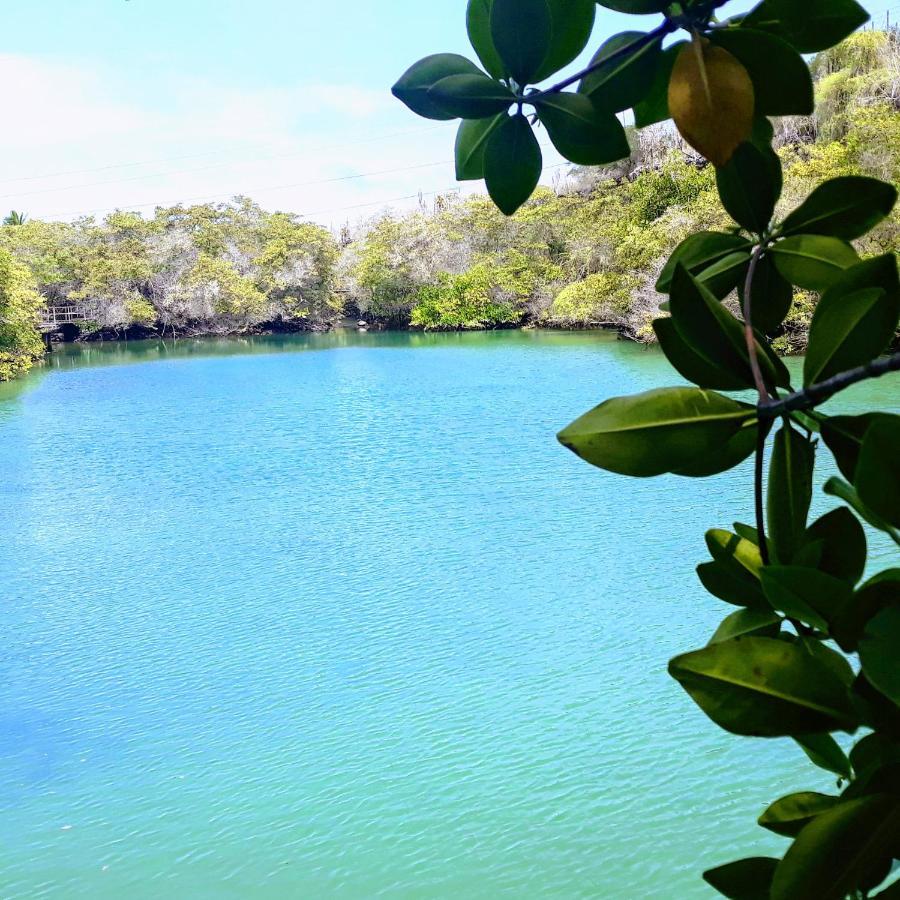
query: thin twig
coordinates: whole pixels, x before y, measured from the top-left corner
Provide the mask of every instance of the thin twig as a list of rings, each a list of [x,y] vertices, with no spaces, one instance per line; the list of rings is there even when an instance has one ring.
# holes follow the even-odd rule
[[[657,40],[662,40],[666,35],[678,30],[679,25],[667,18],[662,24],[652,31],[642,35],[630,43],[619,48],[608,56],[593,62],[585,68],[551,87],[525,96],[522,99],[530,103],[539,98],[549,94],[558,93],[597,70]]]
[[[752,323],[752,285],[757,265],[764,250],[764,245],[761,244],[755,248],[750,261],[744,287],[743,311],[745,336],[749,360],[754,382],[757,389],[760,405],[769,402],[769,397],[758,360],[757,345]]]
[[[874,360],[862,366],[839,373],[825,380],[793,393],[779,400],[767,400],[758,404],[758,414],[760,421],[771,420],[787,413],[811,409],[828,399],[835,394],[863,380],[880,377],[890,372],[900,371],[900,352]]]

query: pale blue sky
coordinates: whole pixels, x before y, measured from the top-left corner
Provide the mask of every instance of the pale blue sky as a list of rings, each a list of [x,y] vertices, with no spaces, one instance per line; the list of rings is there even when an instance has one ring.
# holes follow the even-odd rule
[[[248,193],[268,208],[288,209],[333,226],[376,213],[386,200],[453,188],[452,144],[455,126],[417,118],[389,96],[389,88],[404,68],[423,55],[444,50],[472,55],[464,31],[465,0],[344,0],[340,3],[305,0],[30,0],[13,4],[7,0],[0,16],[0,76],[6,86],[4,118],[6,136],[0,148],[0,209],[21,208],[36,216],[70,217],[122,206],[152,212],[153,205]],[[627,17],[600,8],[592,47],[620,29],[654,27],[657,16]],[[898,0],[874,0],[870,7],[881,11]],[[727,10],[747,9],[749,0],[736,0]],[[415,200],[394,200],[394,208],[414,206]],[[560,162],[551,149],[545,157],[548,167]],[[546,181],[561,170],[547,169]]]

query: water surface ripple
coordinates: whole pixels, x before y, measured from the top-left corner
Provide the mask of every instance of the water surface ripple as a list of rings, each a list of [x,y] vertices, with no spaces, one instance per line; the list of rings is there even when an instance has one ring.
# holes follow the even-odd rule
[[[669,655],[702,644],[726,609],[704,595],[693,575],[706,528],[751,515],[747,469],[705,482],[675,479],[627,480],[592,470],[555,444],[554,431],[602,398],[676,380],[660,355],[600,334],[510,333],[462,335],[342,335],[67,348],[40,372],[0,392],[0,570],[2,633],[0,736],[0,895],[4,898],[498,898],[704,898],[701,868],[782,844],[753,825],[764,805],[789,789],[829,787],[789,742],[730,738],[709,725],[664,670]],[[885,383],[859,389],[843,407],[892,400]]]

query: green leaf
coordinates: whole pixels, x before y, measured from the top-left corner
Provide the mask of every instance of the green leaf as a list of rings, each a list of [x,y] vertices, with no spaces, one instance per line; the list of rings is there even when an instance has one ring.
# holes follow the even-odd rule
[[[900,848],[900,799],[885,795],[876,795],[842,803],[818,816],[802,830],[776,869],[771,892],[771,900],[842,900],[858,888]]]
[[[570,161],[582,165],[601,165],[629,156],[631,151],[622,124],[614,114],[598,109],[589,97],[581,94],[560,92],[545,95],[534,102],[540,120],[545,127],[552,142],[561,155]]]
[[[739,735],[770,737],[800,735],[841,729],[850,730],[856,727],[856,719],[846,686],[828,667],[801,647],[775,638],[742,637],[678,656],[669,663],[669,671],[710,718],[723,729]]]
[[[718,299],[723,299],[737,286],[745,281],[750,262],[750,254],[745,251],[736,251],[697,273],[696,278],[699,283],[706,288]]]
[[[826,771],[832,772],[847,779],[851,776],[851,767],[845,753],[830,734],[826,733],[794,736],[794,740],[801,748],[813,764]]]
[[[815,521],[807,531],[805,538],[807,543],[822,542],[823,549],[819,566],[824,573],[843,580],[852,585],[856,584],[863,575],[867,557],[867,544],[865,532],[858,520],[846,507],[838,507]]]
[[[830,623],[851,601],[852,587],[844,581],[817,570],[799,566],[788,566],[770,565],[761,570],[761,579],[763,590],[772,607],[790,617],[825,632],[830,631]]]
[[[749,141],[745,141],[735,150],[727,164],[716,169],[716,179],[719,196],[724,208],[739,225],[754,234],[761,234],[768,228],[782,189],[782,172],[779,158],[770,147],[764,149]]]
[[[486,71],[493,77],[497,79],[507,78],[508,73],[494,44],[491,32],[490,18],[493,0],[469,0],[466,19],[468,36],[470,41]]]
[[[683,468],[699,455],[708,455],[725,445],[738,430],[755,416],[754,408],[713,392],[695,388],[678,387],[651,390],[637,395],[607,400],[563,429],[557,436],[561,443],[591,464],[620,474],[647,477]]]
[[[633,109],[636,128],[642,128],[669,119],[670,115],[668,104],[668,88],[672,70],[681,48],[685,45],[686,41],[679,41],[662,51],[655,69],[654,77],[644,97],[639,102],[635,103]]]
[[[770,547],[774,560],[778,562],[790,562],[804,539],[807,519],[812,497],[812,477],[815,458],[814,446],[786,421],[775,437],[770,464],[767,497],[767,513]]]
[[[858,459],[865,433],[873,422],[887,414],[881,413],[868,413],[860,416],[831,416],[824,420],[820,427],[820,433],[826,445],[833,454],[841,472],[852,482],[854,478]]]
[[[859,776],[882,767],[887,764],[900,763],[900,744],[884,735],[876,732],[868,735],[857,742],[851,750],[849,756],[850,762],[856,775]]]
[[[649,14],[661,12],[671,5],[671,0],[598,0],[599,4],[604,7],[619,12],[633,14]]]
[[[852,600],[834,622],[832,632],[843,650],[851,652],[856,650],[868,622],[882,610],[894,605],[900,605],[900,569],[888,569],[866,581],[855,593]]]
[[[507,71],[520,87],[531,83],[551,49],[552,37],[552,20],[547,0],[493,0],[490,16],[490,26],[493,43]]]
[[[790,837],[796,836],[806,824],[822,813],[834,807],[840,800],[836,797],[814,792],[800,792],[785,796],[769,806],[757,821],[759,825],[777,834]]]
[[[868,622],[862,638],[859,643],[859,654],[863,671],[871,684],[900,707],[900,606],[895,605],[883,610]]]
[[[738,535],[723,529],[711,529],[706,532],[705,539],[710,554],[715,561],[735,564],[755,578],[759,578],[762,567],[762,561],[758,545]]]
[[[789,237],[775,244],[770,251],[780,274],[793,284],[813,291],[824,291],[848,268],[859,262],[859,257],[851,245],[837,238],[811,234]]]
[[[405,72],[392,88],[392,94],[414,112],[423,117],[436,120],[447,120],[455,118],[455,114],[448,112],[428,96],[429,89],[439,81],[451,75],[467,74],[472,75],[482,75],[479,69],[466,58],[456,54],[443,53],[429,56],[417,62]]]
[[[896,202],[897,192],[893,186],[874,178],[863,176],[841,176],[825,182],[815,189],[801,205],[786,217],[782,225],[782,232],[786,235],[803,233],[825,235],[846,240],[853,240],[864,235],[888,215]]]
[[[726,390],[734,389],[733,385],[738,382],[745,387],[753,387],[754,381],[747,352],[746,341],[743,327],[727,308],[682,266],[677,266],[670,289],[670,308],[672,320],[680,336],[696,354],[704,358],[719,375],[714,382],[706,383],[701,386]],[[786,386],[789,377],[786,371],[759,348],[758,358],[764,379],[770,385]]]
[[[690,272],[694,274],[715,264],[739,251],[745,252],[748,258],[752,247],[751,242],[738,235],[727,233],[706,231],[692,234],[680,243],[671,254],[664,266],[656,283],[656,290],[665,293],[669,292],[676,267],[680,263]]]
[[[733,523],[734,532],[741,537],[749,541],[759,547],[759,534],[757,528],[740,522]]]
[[[894,334],[900,313],[900,305],[879,287],[861,289],[840,297],[833,291],[826,291],[816,307],[810,327],[809,344],[804,363],[804,386],[823,381],[838,373],[867,363],[879,355],[889,344]]]
[[[703,873],[703,879],[722,895],[733,900],[768,900],[770,885],[779,860],[767,857],[753,857],[740,860],[708,870]]]
[[[490,137],[505,121],[507,116],[502,113],[493,118],[462,121],[458,130],[455,149],[456,177],[458,181],[479,180],[484,177],[484,158],[486,145]]]
[[[594,26],[596,7],[594,0],[547,0],[551,19],[551,36],[549,48],[533,80],[539,82],[552,75],[574,60],[586,46]]]
[[[520,114],[507,119],[490,137],[485,149],[484,162],[485,179],[488,192],[494,202],[503,213],[509,216],[528,200],[538,183],[542,168],[542,157],[539,145],[526,118]]]
[[[779,272],[770,254],[765,253],[758,259],[751,286],[752,318],[754,327],[766,334],[776,331],[789,313],[793,298],[793,287]],[[742,305],[744,301],[744,282],[739,282],[737,286],[739,299]]]
[[[823,490],[828,494],[843,500],[863,519],[877,529],[884,531],[889,534],[896,543],[900,544],[900,530],[893,526],[864,503],[853,486],[836,477],[832,477],[826,481]]]
[[[900,416],[881,416],[870,425],[863,440],[855,475],[854,486],[861,501],[878,516],[895,527],[900,527]]]
[[[804,0],[763,0],[743,21],[742,25],[773,33],[785,39],[800,53],[814,53],[833,47],[870,19],[868,13],[854,0],[831,0],[827,3],[811,4]]]
[[[722,642],[746,635],[758,635],[774,637],[780,631],[781,617],[770,610],[745,608],[736,611],[728,615],[720,624],[709,643],[713,644]]]
[[[687,464],[671,471],[674,475],[692,478],[708,478],[734,468],[742,463],[754,452],[757,441],[756,422],[748,422],[722,447],[696,456]]]
[[[578,91],[591,97],[597,106],[612,112],[616,112],[632,108],[648,94],[653,84],[661,51],[661,39],[646,41],[646,33],[630,31],[614,35],[602,44],[591,60],[591,65],[599,64],[614,54],[619,54],[628,46],[638,46],[633,52],[617,56],[590,73],[579,84]]]
[[[814,105],[812,80],[808,66],[799,53],[785,41],[770,33],[743,26],[739,28],[730,28],[713,32],[710,37],[711,41],[734,55],[747,69],[754,87],[756,113],[770,116],[808,115],[813,112]]]
[[[730,604],[745,607],[769,615],[773,612],[763,594],[759,580],[746,572],[739,564],[733,561],[715,560],[699,565],[696,570],[698,577],[706,590],[714,596]]]
[[[716,388],[723,390],[741,390],[747,387],[746,379],[732,374],[727,370],[721,368],[693,349],[691,345],[682,338],[672,318],[661,318],[653,321],[653,328],[663,352],[676,371],[689,381],[701,387]],[[751,445],[750,452],[754,449]]]
[[[864,725],[873,728],[895,740],[900,741],[900,708],[870,684],[861,671],[853,685],[852,698]]]
[[[477,119],[493,117],[509,109],[514,100],[512,93],[505,86],[483,74],[479,73],[452,75],[444,78],[434,84],[428,91],[428,99],[437,107],[449,114],[465,119]]]

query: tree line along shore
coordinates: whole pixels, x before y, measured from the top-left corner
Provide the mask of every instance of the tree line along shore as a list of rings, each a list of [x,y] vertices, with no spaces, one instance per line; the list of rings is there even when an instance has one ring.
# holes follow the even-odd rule
[[[567,328],[610,327],[637,341],[653,341],[650,325],[662,298],[653,287],[663,262],[682,238],[700,229],[727,229],[732,225],[718,203],[714,170],[682,143],[669,125],[630,133],[633,151],[628,160],[600,169],[570,168],[553,187],[540,187],[517,215],[506,219],[484,195],[436,197],[431,204],[403,214],[384,213],[337,234],[285,212],[267,212],[246,197],[228,203],[158,208],[151,219],[128,211],[70,222],[49,222],[13,214],[0,229],[0,381],[26,371],[45,352],[38,325],[43,308],[77,303],[91,312],[78,328],[81,339],[328,329],[349,316],[388,328],[469,329],[533,326]],[[869,174],[897,183],[900,168],[900,37],[896,30],[860,32],[810,61],[818,97],[815,117],[776,120],[778,150],[785,166],[784,208],[796,205],[820,179],[847,174]],[[781,352],[802,352],[816,296],[799,291],[775,344]],[[900,250],[900,215],[896,213],[857,246],[863,256]]]

